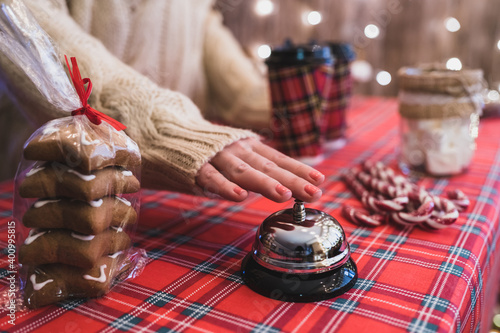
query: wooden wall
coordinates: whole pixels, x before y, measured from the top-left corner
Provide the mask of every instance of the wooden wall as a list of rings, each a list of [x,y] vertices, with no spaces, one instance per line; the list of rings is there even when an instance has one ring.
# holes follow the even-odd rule
[[[270,15],[261,17],[255,14],[254,8],[257,0],[218,0],[217,6],[224,16],[225,23],[233,32],[242,45],[253,52],[257,45],[264,44],[277,45],[288,37],[297,42],[306,42],[311,39],[345,41],[354,44],[359,59],[368,61],[373,67],[375,73],[382,69],[390,72],[394,80],[387,86],[381,86],[373,80],[366,83],[357,83],[356,90],[361,93],[384,95],[395,95],[397,91],[397,79],[394,75],[399,67],[426,62],[444,62],[453,56],[460,59],[464,67],[483,69],[487,80],[491,87],[497,88],[500,81],[500,52],[497,48],[497,42],[500,38],[500,1],[496,0],[297,0],[273,0],[275,5],[274,10]],[[323,19],[321,23],[315,26],[303,24],[302,13],[310,10],[318,10],[322,15]],[[363,32],[365,25],[375,23],[382,31],[377,39],[367,39]],[[457,18],[462,28],[456,32],[448,32],[444,26],[444,19],[451,16]]]

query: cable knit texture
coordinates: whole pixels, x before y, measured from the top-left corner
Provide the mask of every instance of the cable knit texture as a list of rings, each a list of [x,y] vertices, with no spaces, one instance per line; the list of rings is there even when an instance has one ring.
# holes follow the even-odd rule
[[[76,57],[83,77],[90,77],[93,83],[93,90],[89,103],[95,108],[115,118],[128,126],[126,133],[140,145],[143,159],[142,184],[150,188],[167,189],[191,193],[196,192],[195,177],[200,168],[227,145],[243,138],[257,136],[250,131],[212,124],[204,119],[198,108],[185,94],[202,106],[207,99],[206,92],[211,91],[210,102],[227,110],[241,109],[243,114],[260,109],[260,123],[265,123],[268,110],[267,101],[256,102],[244,94],[261,90],[260,99],[267,100],[267,86],[237,45],[235,40],[221,24],[220,19],[211,9],[212,1],[198,0],[147,1],[143,0],[78,0],[74,1],[52,0],[24,0],[42,26],[54,40],[63,54]],[[65,114],[48,105],[18,69],[14,68],[5,57],[0,57],[2,72],[26,115],[39,126],[45,121]],[[244,83],[237,83],[237,78],[226,79],[218,71],[215,51],[206,46],[212,43],[217,47],[230,44],[235,53],[232,67],[251,71]],[[245,100],[252,101],[248,106],[240,103]],[[216,87],[207,87],[207,82],[213,82]],[[160,87],[160,85],[174,89],[182,93]],[[234,99],[233,104],[227,95],[231,94]],[[190,19],[189,24],[180,20]],[[205,73],[211,78],[206,80]]]

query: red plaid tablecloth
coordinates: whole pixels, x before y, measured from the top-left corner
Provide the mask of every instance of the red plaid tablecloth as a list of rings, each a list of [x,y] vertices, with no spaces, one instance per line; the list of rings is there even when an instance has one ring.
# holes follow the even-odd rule
[[[146,332],[366,332],[474,332],[487,329],[498,283],[500,255],[499,226],[500,196],[500,119],[486,119],[481,123],[478,150],[467,174],[451,178],[437,179],[425,178],[419,183],[438,195],[447,189],[460,188],[471,198],[471,206],[452,227],[435,232],[386,225],[371,229],[353,226],[340,215],[341,204],[356,202],[355,197],[338,178],[341,173],[369,158],[383,161],[394,167],[398,140],[398,124],[397,105],[394,99],[366,98],[356,97],[348,113],[348,143],[343,149],[330,153],[318,169],[327,175],[322,200],[308,207],[322,209],[336,217],[343,225],[353,252],[352,256],[359,269],[359,279],[354,288],[341,297],[315,303],[288,303],[267,299],[254,293],[243,284],[239,271],[241,261],[251,247],[257,227],[265,217],[277,210],[290,207],[293,203],[276,204],[256,194],[240,204],[173,193],[144,190],[136,245],[147,250],[149,260],[142,275],[117,286],[103,298],[94,300],[74,300],[36,310],[16,314],[16,326],[8,324],[5,311],[0,314],[0,330],[23,332],[38,330],[42,332],[115,332],[119,331]],[[5,248],[12,206],[12,182],[0,184],[0,248]],[[0,258],[0,275],[5,278],[7,265],[5,250]],[[8,285],[6,279],[1,279],[2,286]]]

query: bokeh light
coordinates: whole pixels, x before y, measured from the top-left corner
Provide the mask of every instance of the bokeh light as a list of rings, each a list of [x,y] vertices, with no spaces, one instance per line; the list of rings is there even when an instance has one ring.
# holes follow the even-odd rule
[[[498,91],[494,90],[489,90],[487,94],[487,98],[491,101],[496,101],[500,100],[500,93]]]
[[[379,27],[374,24],[369,24],[365,27],[364,32],[365,36],[371,39],[377,38],[380,34],[380,30]]]
[[[500,328],[500,314],[495,314],[493,318],[493,322],[496,327]]]
[[[365,60],[356,60],[352,62],[351,67],[351,74],[354,80],[355,80],[359,82],[367,82],[371,79],[373,74],[373,70],[371,64]]]
[[[317,11],[312,11],[307,14],[307,22],[312,25],[316,25],[320,23],[322,19],[322,18],[321,14]]]
[[[268,15],[272,13],[274,9],[274,4],[272,1],[268,0],[258,0],[256,4],[255,9],[256,14],[260,16],[264,16]]]
[[[269,45],[263,44],[265,45],[260,45],[258,48],[257,53],[260,58],[264,59],[268,58],[271,54],[271,49]]]
[[[445,21],[444,23],[447,30],[451,32],[455,32],[459,30],[460,30],[461,26],[459,22],[456,18],[452,17],[448,17]]]
[[[385,86],[389,84],[391,82],[392,78],[391,74],[389,72],[385,71],[379,71],[376,76],[376,80],[380,85]]]
[[[449,59],[448,60],[446,63],[446,68],[450,70],[457,70],[457,71],[462,69],[462,64],[460,60],[458,58],[454,57]]]

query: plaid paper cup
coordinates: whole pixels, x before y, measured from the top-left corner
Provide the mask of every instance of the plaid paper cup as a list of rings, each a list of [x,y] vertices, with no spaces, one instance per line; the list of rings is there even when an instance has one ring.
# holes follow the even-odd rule
[[[313,61],[307,60],[307,54],[301,53],[301,48],[287,50],[285,55],[278,53],[273,60],[267,62],[269,69],[268,73],[270,85],[273,111],[272,120],[273,143],[275,148],[289,156],[302,159],[320,157],[322,152],[321,141],[321,127],[325,90],[329,85],[330,77],[333,72],[332,61],[329,52],[316,57],[311,57]],[[298,54],[299,58],[293,58]]]
[[[345,132],[347,127],[346,118],[346,111],[348,107],[352,93],[352,88],[353,82],[350,69],[350,63],[354,60],[355,55],[350,45],[343,43],[330,43],[330,45],[335,61],[332,71],[328,76],[331,80],[327,82],[328,87],[323,90],[324,94],[323,98],[325,100],[321,125],[321,135],[324,137],[326,145],[340,139],[345,139]]]

